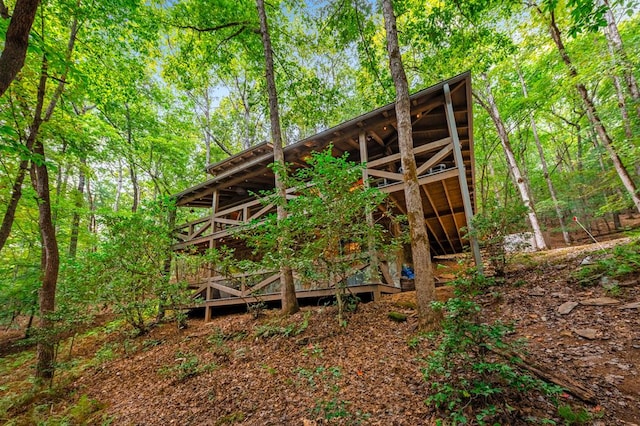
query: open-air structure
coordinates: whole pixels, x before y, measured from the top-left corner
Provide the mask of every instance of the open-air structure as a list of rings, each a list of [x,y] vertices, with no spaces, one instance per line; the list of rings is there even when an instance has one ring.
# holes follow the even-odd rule
[[[470,73],[465,73],[413,94],[410,98],[415,159],[421,189],[424,220],[428,230],[432,256],[459,253],[469,244],[461,228],[467,227],[475,209],[471,82]],[[233,236],[234,229],[275,211],[275,206],[264,204],[255,194],[275,187],[275,175],[268,166],[273,162],[273,146],[265,142],[207,167],[211,179],[174,195],[178,208],[202,209],[201,218],[177,226],[175,250],[201,252],[224,245],[234,247],[237,255],[243,256],[242,242]],[[364,178],[387,194],[398,214],[406,213],[404,176],[401,168],[396,125],[395,104],[392,103],[300,141],[284,147],[285,161],[295,167],[305,167],[305,160],[312,151],[322,151],[331,146],[335,156],[347,154],[350,161],[365,163]],[[216,268],[211,265],[188,271],[178,265],[175,274],[178,279],[186,279],[198,298],[197,306],[205,307],[205,317],[209,319],[214,307],[261,301],[280,300],[280,271],[261,271],[257,273],[223,276],[216,273]],[[351,293],[371,293],[375,298],[384,293],[401,292],[399,267],[412,260],[399,258],[392,262],[376,262],[380,270],[375,274],[356,274],[371,265],[359,264],[348,284]],[[310,286],[296,282],[298,299],[331,295],[335,292],[335,283],[326,283]],[[367,282],[365,276],[380,276],[375,282]],[[479,252],[475,250],[475,261],[479,263]]]

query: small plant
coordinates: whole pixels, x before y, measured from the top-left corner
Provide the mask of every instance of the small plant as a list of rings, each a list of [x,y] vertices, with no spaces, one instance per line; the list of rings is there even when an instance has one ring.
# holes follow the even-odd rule
[[[112,343],[105,343],[96,353],[94,357],[96,364],[102,364],[112,360],[116,358],[117,354],[116,345]]]
[[[262,301],[258,301],[260,302],[253,303],[249,303],[247,304],[247,308],[248,312],[252,315],[253,319],[258,319],[262,314],[263,316],[264,311],[267,307],[266,303]]]
[[[308,326],[308,320],[311,314],[311,310],[304,313],[303,321],[300,323],[291,323],[285,326],[278,325],[273,322],[257,326],[255,330],[255,336],[258,337],[267,338],[277,336],[292,337],[301,334]]]
[[[349,408],[352,402],[342,400],[335,397],[329,400],[317,400],[312,412],[313,417],[321,418],[329,424],[335,423],[342,424],[356,425],[365,424],[370,417],[370,414],[359,411],[351,412]]]
[[[163,342],[162,340],[154,339],[145,339],[142,343],[143,349],[147,350],[148,349],[161,345]]]
[[[425,340],[428,336],[424,333],[420,333],[418,334],[413,336],[407,340],[407,342],[408,346],[412,349],[417,349],[421,342]]]
[[[238,422],[240,422],[245,419],[245,415],[242,411],[237,411],[221,417],[215,422],[215,426],[220,426],[228,424],[234,424]]]
[[[592,416],[586,409],[582,408],[575,410],[569,405],[560,405],[557,409],[559,417],[561,417],[564,421],[565,425],[569,426],[574,425],[580,425],[585,424],[592,420]]]
[[[426,381],[430,382],[433,392],[427,399],[427,403],[433,404],[455,424],[468,423],[472,419],[479,424],[491,424],[502,421],[506,423],[510,421],[511,409],[508,403],[510,394],[524,392],[537,392],[543,395],[554,396],[560,393],[561,388],[536,379],[522,371],[517,364],[510,360],[497,355],[497,351],[508,352],[516,352],[518,348],[516,343],[504,341],[504,336],[513,328],[499,322],[488,324],[480,321],[480,307],[467,297],[460,296],[443,303],[435,303],[436,308],[444,310],[445,314],[437,348],[426,360],[427,365],[423,372]]]
[[[197,356],[192,354],[177,352],[176,355],[176,365],[162,367],[158,370],[159,374],[167,376],[175,376],[177,381],[184,381],[205,372],[213,371],[217,366],[213,363],[201,365]]]
[[[274,375],[277,373],[277,369],[270,366],[264,363],[262,363],[260,367],[269,373],[267,374]]]
[[[323,356],[323,348],[318,345],[314,344],[304,348],[303,351],[303,355],[306,356],[314,358],[322,358]]]
[[[585,265],[576,270],[572,275],[573,279],[578,283],[585,286],[593,285],[601,279],[608,278],[619,278],[635,272],[640,271],[640,239],[637,239],[627,244],[617,246],[603,255],[593,263]]]
[[[505,269],[510,259],[511,254],[507,249],[505,243],[505,238],[508,234],[516,232],[522,227],[527,209],[524,205],[515,205],[511,206],[494,206],[473,217],[473,231],[468,234],[476,238],[481,246],[488,256],[489,263],[494,270],[495,276],[500,278],[504,276]],[[514,247],[516,251],[527,247]]]

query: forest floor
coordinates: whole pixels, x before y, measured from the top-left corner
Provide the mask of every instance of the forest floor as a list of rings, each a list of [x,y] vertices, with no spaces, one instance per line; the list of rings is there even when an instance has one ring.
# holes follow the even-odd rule
[[[60,346],[58,375],[50,391],[34,391],[30,379],[34,362],[33,348],[8,348],[20,331],[10,330],[0,333],[0,421],[8,424],[219,425],[430,425],[443,416],[424,402],[432,391],[422,375],[426,357],[435,347],[435,341],[418,334],[414,291],[386,297],[382,301],[359,304],[347,317],[348,326],[338,325],[335,306],[311,306],[288,318],[281,318],[277,311],[265,310],[257,317],[243,312],[216,317],[208,323],[194,317],[182,331],[169,323],[153,328],[147,335],[135,338],[122,331],[122,323],[102,318],[103,324]],[[501,424],[570,424],[627,425],[640,424],[640,266],[612,280],[605,274],[588,275],[580,271],[606,258],[601,249],[621,246],[631,240],[618,234],[605,242],[517,255],[510,263],[503,283],[489,287],[477,298],[483,321],[501,320],[516,327],[510,339],[521,338],[527,341],[526,352],[531,362],[585,386],[596,395],[595,403],[583,403],[569,393],[563,393],[556,404],[533,394],[504,394],[513,408],[510,419]],[[442,278],[453,277],[455,267],[450,263],[437,269]],[[451,286],[438,287],[438,299],[445,300],[453,295]],[[388,317],[391,311],[407,314],[406,322],[394,322]],[[574,407],[563,415],[558,413],[559,404]],[[568,313],[559,307],[569,308],[568,302],[577,302]]]

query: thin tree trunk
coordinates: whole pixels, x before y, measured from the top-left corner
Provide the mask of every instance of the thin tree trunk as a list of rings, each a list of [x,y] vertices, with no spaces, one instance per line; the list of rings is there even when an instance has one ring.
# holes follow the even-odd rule
[[[266,13],[264,5],[264,0],[256,0],[257,8],[260,20],[260,29],[262,38],[265,57],[265,71],[269,101],[270,123],[272,137],[274,149],[274,162],[280,165],[280,171],[276,172],[275,179],[275,185],[279,196],[286,204],[286,189],[285,184],[280,174],[285,172],[285,167],[282,136],[281,132],[277,92],[275,82],[271,42],[269,33]],[[288,315],[297,312],[299,307],[296,295],[292,269],[288,265],[283,265],[280,270],[282,283],[282,309],[284,313]],[[286,206],[278,204],[277,209],[277,214],[278,220],[284,220],[287,216]]]
[[[567,231],[564,220],[564,216],[562,213],[557,197],[556,191],[550,176],[547,163],[545,158],[543,149],[539,137],[536,123],[532,112],[530,115],[530,123],[534,139],[540,159],[544,176],[546,182],[553,202],[556,213],[561,229],[564,240],[568,246],[571,242],[570,237]],[[521,84],[524,97],[528,99],[528,93],[525,80],[517,63],[516,62],[516,67]]]
[[[49,120],[64,90],[68,66],[66,68],[50,100],[43,118],[43,110],[48,74],[48,62],[46,57],[43,53],[41,72],[37,95],[37,103],[28,137],[33,145],[33,154],[41,159],[36,163],[32,163],[31,171],[32,175],[32,183],[37,196],[39,216],[38,220],[42,242],[42,283],[39,293],[40,314],[39,323],[39,328],[42,335],[37,345],[37,358],[35,375],[38,380],[51,380],[54,374],[55,347],[53,337],[53,323],[51,316],[55,310],[55,298],[59,268],[59,252],[55,228],[52,215],[48,170],[46,164],[45,148],[38,135],[42,123]],[[67,62],[70,61],[78,30],[78,22],[75,18],[71,26],[66,55]]]
[[[632,199],[636,209],[640,212],[640,197],[637,192],[636,186],[618,155],[613,143],[602,122],[595,106],[584,84],[577,82],[575,86],[585,106],[588,118],[595,130],[602,144],[605,148],[623,185]],[[565,48],[561,37],[561,33],[555,22],[555,17],[552,10],[549,26],[551,36],[555,43],[563,61],[569,70],[569,74],[572,78],[577,80],[578,73]],[[538,9],[539,13],[542,14],[542,10]]]
[[[139,187],[137,174],[133,162],[129,162],[129,170],[130,178],[132,185],[132,192],[133,200],[132,204],[131,211],[135,213],[137,211],[139,203]]]
[[[128,163],[130,179],[132,184],[132,196],[133,198],[131,210],[135,213],[138,209],[139,201],[139,197],[140,193],[139,188],[137,172],[135,169],[135,165],[132,158],[128,158]],[[125,104],[126,122],[127,139],[127,143],[129,147],[132,151],[135,151],[133,144],[134,143],[133,132],[131,121],[131,116],[129,106],[126,102]]]
[[[118,212],[119,210],[124,178],[123,174],[123,170],[122,161],[120,157],[118,160],[118,177],[115,197],[113,205],[113,211]]]
[[[69,256],[71,259],[75,259],[77,250],[79,234],[80,216],[80,210],[84,202],[85,172],[86,162],[86,158],[82,158],[81,162],[81,166],[79,170],[79,174],[77,190],[74,195],[75,201],[75,207],[72,219],[71,228],[71,232],[69,248]]]
[[[404,69],[398,43],[396,20],[393,8],[392,0],[383,0],[382,4],[385,26],[390,69],[396,92],[396,111],[399,149],[401,157],[401,163],[404,173],[404,190],[407,208],[407,214],[410,231],[412,255],[415,274],[415,283],[419,320],[419,328],[423,330],[430,330],[436,328],[438,321],[438,316],[431,305],[435,298],[435,283],[431,263],[429,241],[424,219],[420,186],[418,182],[415,159],[413,149],[412,127],[407,79]]]
[[[490,116],[495,125],[505,154],[512,179],[518,190],[522,201],[527,209],[527,215],[534,234],[534,241],[537,249],[543,250],[548,248],[543,236],[534,205],[525,177],[523,176],[517,163],[510,143],[509,136],[496,104],[489,84],[484,74],[480,77],[485,81],[486,91],[486,100],[482,100],[476,95],[477,99]]]
[[[607,22],[607,25],[605,33],[608,44],[614,55],[614,61],[620,60],[622,69],[622,74],[623,76],[630,94],[635,104],[638,117],[640,117],[640,90],[636,79],[633,72],[634,68],[630,63],[625,52],[622,41],[610,4],[609,0],[602,0],[606,6],[605,18]]]
[[[614,86],[622,119],[625,131],[625,135],[628,140],[631,140],[633,136],[631,124],[630,119],[627,108],[624,94],[620,77],[614,72],[611,75]],[[613,50],[610,50],[613,60],[614,70],[615,72],[615,60]]]
[[[52,379],[54,372],[55,347],[52,334],[53,321],[51,317],[55,309],[55,296],[59,266],[59,255],[55,229],[52,218],[48,170],[43,162],[38,164],[34,163],[34,168],[36,179],[34,185],[38,198],[39,224],[43,247],[44,259],[42,275],[42,284],[39,295],[40,313],[39,328],[43,334],[38,342],[37,349],[37,356],[36,377],[40,379]],[[34,145],[34,154],[45,157],[44,145],[37,139]]]
[[[15,217],[16,210],[22,195],[22,187],[27,170],[29,166],[29,159],[23,159],[20,163],[12,189],[12,195],[4,215],[2,223],[0,227],[0,251],[2,250],[10,234]],[[31,138],[27,138],[26,149],[30,152],[32,148],[32,142]]]

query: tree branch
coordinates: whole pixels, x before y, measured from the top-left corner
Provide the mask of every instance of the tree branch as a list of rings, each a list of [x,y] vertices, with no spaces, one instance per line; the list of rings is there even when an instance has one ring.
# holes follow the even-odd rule
[[[240,26],[244,28],[252,22],[246,21],[240,21],[238,22],[231,22],[211,27],[198,27],[194,25],[180,25],[174,24],[175,27],[181,29],[188,29],[193,30],[199,32],[215,32],[227,28]]]

